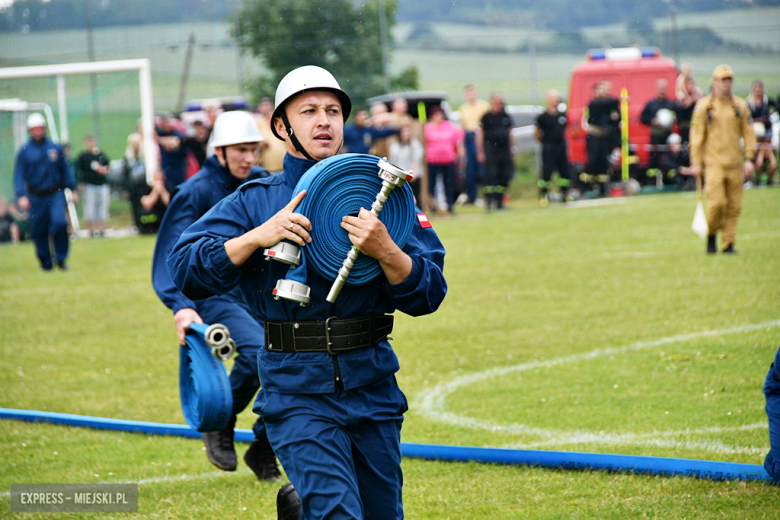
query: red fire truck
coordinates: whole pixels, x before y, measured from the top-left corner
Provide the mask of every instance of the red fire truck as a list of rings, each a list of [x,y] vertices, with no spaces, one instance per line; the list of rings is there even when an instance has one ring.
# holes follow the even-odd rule
[[[661,78],[665,78],[668,84],[666,97],[674,100],[674,91],[677,74],[677,69],[673,60],[661,56],[658,48],[633,48],[601,49],[588,51],[586,61],[576,65],[572,72],[569,92],[568,127],[566,135],[569,145],[569,157],[575,176],[583,171],[587,162],[586,133],[582,126],[583,111],[591,100],[594,86],[602,80],[608,80],[611,84],[611,95],[620,100],[621,89],[626,88],[628,92],[629,141],[638,158],[638,162],[633,166],[646,170],[649,159],[649,152],[644,145],[650,144],[650,128],[640,122],[641,113],[648,101],[657,96],[656,81]]]

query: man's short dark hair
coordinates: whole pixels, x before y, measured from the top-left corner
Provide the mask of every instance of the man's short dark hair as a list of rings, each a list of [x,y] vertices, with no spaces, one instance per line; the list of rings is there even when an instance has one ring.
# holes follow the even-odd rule
[[[196,120],[193,122],[193,126],[195,127],[199,127],[204,125],[204,123],[200,120]]]

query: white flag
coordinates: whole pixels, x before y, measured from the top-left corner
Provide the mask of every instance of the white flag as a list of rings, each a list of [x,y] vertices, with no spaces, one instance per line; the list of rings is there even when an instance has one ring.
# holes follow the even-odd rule
[[[691,228],[698,235],[702,238],[706,237],[709,231],[706,217],[703,208],[702,201],[699,199],[696,209],[694,217]]]

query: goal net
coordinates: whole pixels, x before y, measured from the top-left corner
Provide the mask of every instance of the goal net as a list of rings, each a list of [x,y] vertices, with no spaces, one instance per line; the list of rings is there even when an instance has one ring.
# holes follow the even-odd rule
[[[74,159],[83,147],[82,141],[86,134],[98,137],[98,143],[110,159],[122,159],[129,134],[142,130],[143,135],[152,135],[153,111],[149,59],[95,62],[59,64],[27,67],[0,68],[0,197],[12,198],[15,160],[18,149],[29,140],[25,119],[32,112],[41,113],[48,121],[48,137],[70,148],[70,158]],[[154,152],[147,151],[143,156],[152,158],[146,166],[147,178],[151,177],[157,165],[153,163]],[[153,146],[150,140],[144,147]]]

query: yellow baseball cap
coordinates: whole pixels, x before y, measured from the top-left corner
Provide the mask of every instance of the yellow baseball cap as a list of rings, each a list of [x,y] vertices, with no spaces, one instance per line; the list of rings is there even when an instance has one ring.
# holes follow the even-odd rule
[[[713,75],[713,79],[721,80],[726,78],[733,79],[733,71],[730,66],[723,64],[714,68]]]

